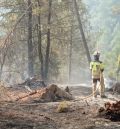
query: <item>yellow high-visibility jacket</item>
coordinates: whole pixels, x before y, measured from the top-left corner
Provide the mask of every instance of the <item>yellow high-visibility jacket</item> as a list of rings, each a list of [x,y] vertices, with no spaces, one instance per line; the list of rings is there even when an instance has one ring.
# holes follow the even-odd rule
[[[101,74],[104,70],[104,64],[100,61],[93,61],[90,63],[90,67],[92,74],[92,78],[99,79]]]

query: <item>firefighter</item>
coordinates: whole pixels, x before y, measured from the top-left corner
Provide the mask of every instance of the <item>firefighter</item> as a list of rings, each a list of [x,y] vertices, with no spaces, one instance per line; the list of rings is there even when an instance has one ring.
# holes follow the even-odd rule
[[[103,74],[104,68],[104,64],[99,60],[100,56],[100,52],[99,51],[95,51],[93,55],[94,56],[94,60],[90,62],[90,67],[92,75],[92,83],[93,93],[93,97],[96,98],[97,97],[96,90],[97,86],[97,82],[100,82],[100,88],[99,93],[100,91],[100,97],[102,98],[106,97],[105,94],[105,90],[104,79]]]

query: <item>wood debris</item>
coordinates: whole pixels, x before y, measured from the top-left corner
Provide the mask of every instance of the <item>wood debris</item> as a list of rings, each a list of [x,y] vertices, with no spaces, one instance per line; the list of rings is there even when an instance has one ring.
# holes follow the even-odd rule
[[[27,93],[23,96],[18,97],[16,100],[17,101],[35,101],[33,100],[38,101],[42,100],[51,102],[52,101],[61,100],[63,99],[70,100],[72,99],[72,95],[58,87],[58,86],[53,84],[49,86],[48,87],[39,89],[40,90],[35,90],[29,93]]]
[[[104,118],[109,119],[112,121],[120,121],[120,101],[116,101],[118,102],[112,103],[108,102],[104,104],[104,107],[100,107],[98,111],[100,113],[98,114],[104,117]]]
[[[120,82],[116,82],[108,91],[112,91],[114,95],[114,93],[120,94]]]

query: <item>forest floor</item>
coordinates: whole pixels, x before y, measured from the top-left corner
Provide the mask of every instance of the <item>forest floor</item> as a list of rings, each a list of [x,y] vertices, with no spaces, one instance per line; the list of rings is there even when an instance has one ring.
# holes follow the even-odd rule
[[[113,122],[107,119],[102,118],[97,115],[99,107],[104,105],[105,102],[110,101],[120,100],[120,96],[119,95],[115,96],[110,93],[105,93],[107,94],[107,98],[102,99],[98,96],[96,99],[90,98],[87,101],[83,100],[83,101],[79,98],[87,96],[92,93],[91,92],[91,88],[90,87],[72,86],[71,85],[70,90],[72,94],[75,98],[75,100],[67,101],[68,105],[69,105],[69,109],[67,112],[59,113],[58,114],[57,109],[58,105],[62,102],[56,102],[36,103],[30,103],[6,102],[1,102],[0,105],[0,129],[120,129],[120,122]]]

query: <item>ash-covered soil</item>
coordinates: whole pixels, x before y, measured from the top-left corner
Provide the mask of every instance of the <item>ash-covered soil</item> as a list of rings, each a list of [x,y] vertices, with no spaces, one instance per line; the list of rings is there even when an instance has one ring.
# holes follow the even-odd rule
[[[80,99],[90,94],[91,94],[91,88],[86,87],[74,86],[75,87],[70,87],[70,90],[72,94],[75,98],[74,100],[68,101],[66,102],[68,106],[68,110],[67,112],[59,113],[57,112],[57,108],[61,102],[32,103],[28,102],[30,103],[9,102],[5,102],[1,101],[0,106],[0,129],[119,129],[120,127],[120,122],[113,122],[111,121],[98,116],[98,109],[99,107],[104,105],[105,102],[109,101],[113,102],[117,100],[120,100],[120,96],[118,95],[112,95],[111,93],[107,93],[108,98],[101,99],[98,94],[98,96],[96,99],[90,98],[87,99],[87,101],[83,100]]]

